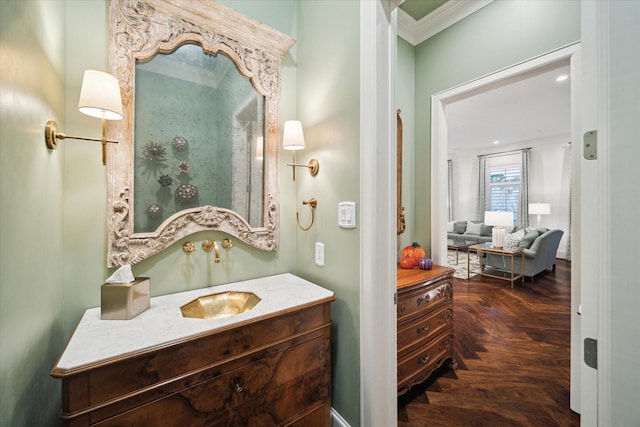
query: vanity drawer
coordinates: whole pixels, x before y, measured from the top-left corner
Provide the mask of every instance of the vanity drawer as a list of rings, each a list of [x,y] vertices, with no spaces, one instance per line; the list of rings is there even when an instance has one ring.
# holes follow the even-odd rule
[[[453,296],[453,287],[450,280],[440,280],[429,286],[423,287],[418,287],[414,290],[405,293],[399,294],[397,308],[397,321],[399,325],[415,316],[419,316],[426,311],[435,309],[439,306],[452,302]]]
[[[398,380],[398,394],[404,393],[414,385],[422,382],[430,376],[433,372],[441,366],[447,358],[451,358],[453,353],[453,331],[448,331],[435,338],[432,342],[409,353],[403,358],[398,360],[397,378]]]
[[[325,305],[319,305],[252,324],[226,331],[210,333],[184,343],[177,343],[139,356],[126,358],[92,370],[88,375],[88,398],[87,407],[99,405],[103,402],[159,384],[171,379],[184,376],[230,358],[260,350],[266,345],[287,340],[325,326],[330,322]],[[70,408],[63,404],[63,412],[75,412],[83,407]],[[62,380],[73,381],[74,377]],[[83,402],[79,397],[75,402]],[[81,392],[86,395],[86,389]]]
[[[319,337],[200,383],[178,392],[94,424],[105,427],[146,425],[207,426],[270,426],[279,425],[288,419],[296,416],[300,408],[306,408],[330,399],[330,367],[329,338],[328,334]]]
[[[397,335],[397,347],[399,356],[403,352],[416,346],[424,343],[430,339],[438,335],[446,329],[453,327],[453,309],[451,305],[443,305],[430,313],[425,315],[399,327]]]
[[[327,427],[331,421],[331,405],[329,400],[327,402],[309,411],[305,414],[289,422],[284,426],[288,427]]]

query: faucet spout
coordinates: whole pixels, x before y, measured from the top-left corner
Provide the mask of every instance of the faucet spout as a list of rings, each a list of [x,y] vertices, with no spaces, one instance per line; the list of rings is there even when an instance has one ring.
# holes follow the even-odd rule
[[[220,253],[220,249],[219,245],[217,241],[213,241],[213,247],[215,256],[214,259],[214,263],[216,263],[216,264],[221,262]]]

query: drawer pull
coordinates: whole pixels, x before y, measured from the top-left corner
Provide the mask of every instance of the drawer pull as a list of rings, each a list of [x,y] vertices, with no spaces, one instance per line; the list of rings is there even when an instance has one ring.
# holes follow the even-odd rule
[[[419,334],[428,332],[430,328],[429,324],[428,324],[423,327],[418,327],[417,329],[417,333]]]
[[[240,384],[236,384],[234,388],[235,391],[239,393],[243,392],[244,390],[244,389]]]
[[[428,362],[430,358],[430,353],[427,353],[427,355],[425,357],[421,358],[418,359],[419,363],[423,363],[424,364],[428,363]]]
[[[419,297],[417,300],[417,305],[419,306],[423,303],[428,303],[430,301],[430,297],[431,296],[427,295],[424,297]]]

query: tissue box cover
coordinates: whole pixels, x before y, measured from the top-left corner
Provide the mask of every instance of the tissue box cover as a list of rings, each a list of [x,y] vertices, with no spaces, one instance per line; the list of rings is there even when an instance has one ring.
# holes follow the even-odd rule
[[[101,319],[106,320],[127,320],[133,318],[146,310],[150,307],[150,278],[142,277],[128,283],[106,283],[101,286]]]

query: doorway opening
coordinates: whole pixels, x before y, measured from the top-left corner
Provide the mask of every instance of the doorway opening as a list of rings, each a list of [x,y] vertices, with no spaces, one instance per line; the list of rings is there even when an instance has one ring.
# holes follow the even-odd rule
[[[580,44],[576,43],[504,69],[432,96],[431,101],[431,176],[432,180],[431,195],[431,241],[433,258],[435,263],[446,265],[447,260],[446,229],[448,218],[447,196],[448,190],[448,171],[447,164],[448,140],[446,106],[457,101],[467,98],[494,88],[500,87],[522,79],[529,75],[557,67],[559,63],[568,62],[570,67],[571,87],[571,141],[580,141],[577,101],[579,95],[578,56]],[[578,316],[580,256],[579,252],[573,251],[571,267],[571,386],[571,409],[580,413],[580,322]],[[579,181],[579,168],[571,168],[571,194],[576,194],[575,183]],[[575,165],[579,163],[579,150],[571,150],[571,163]],[[579,219],[579,210],[571,207],[571,223],[575,224]],[[573,198],[572,205],[577,206],[579,202]],[[574,233],[573,239],[579,241],[579,236]]]

